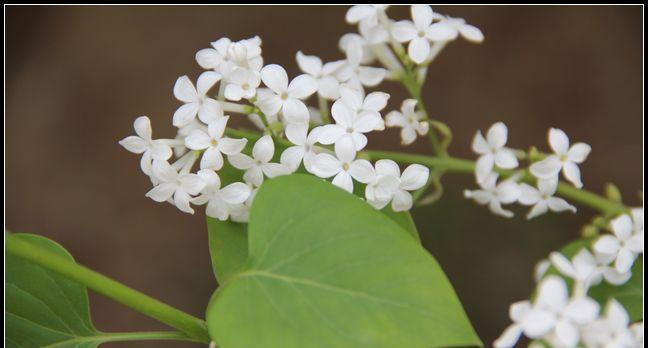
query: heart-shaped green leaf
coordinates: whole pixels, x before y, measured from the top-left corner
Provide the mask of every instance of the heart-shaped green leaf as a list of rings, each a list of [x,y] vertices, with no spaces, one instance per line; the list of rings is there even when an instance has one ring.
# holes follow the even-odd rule
[[[25,348],[36,347],[68,347],[87,348],[96,347],[105,340],[92,324],[90,317],[87,291],[84,286],[55,273],[10,254],[6,254],[6,281],[5,286],[6,300],[5,314],[6,330],[5,343],[7,347]],[[15,234],[14,236],[37,245],[72,261],[72,256],[60,245],[46,238],[28,234]]]
[[[249,255],[245,268],[230,277],[214,295],[207,310],[208,329],[212,338],[221,348],[384,347],[422,347],[473,346],[482,345],[470,324],[449,282],[433,257],[396,223],[361,200],[315,177],[304,175],[290,175],[270,180],[261,187],[253,204],[249,229]]]
[[[247,224],[233,222],[231,221],[221,221],[207,216],[208,236],[208,242],[213,271],[217,281],[220,284],[224,284],[229,277],[244,266],[247,259],[248,249],[247,228]],[[418,241],[420,241],[418,232],[411,216],[409,212],[394,212],[391,208],[387,208],[381,211],[400,225]]]

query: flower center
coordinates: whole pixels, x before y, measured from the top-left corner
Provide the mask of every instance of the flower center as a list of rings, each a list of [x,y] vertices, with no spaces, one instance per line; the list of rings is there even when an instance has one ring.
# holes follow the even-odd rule
[[[280,98],[285,101],[288,97],[288,93],[286,92],[285,92],[281,94]]]
[[[426,34],[425,31],[419,31],[418,34],[419,37],[421,38],[425,37]]]
[[[240,87],[244,90],[248,90],[250,87],[251,86],[247,83],[245,83]]]
[[[355,130],[351,127],[347,127],[346,132],[349,133],[353,133],[354,131]]]
[[[215,139],[211,139],[211,143],[210,141],[212,147],[216,147],[218,145],[218,141]]]
[[[344,171],[348,171],[350,166],[349,165],[348,163],[344,163],[342,166],[342,167]]]

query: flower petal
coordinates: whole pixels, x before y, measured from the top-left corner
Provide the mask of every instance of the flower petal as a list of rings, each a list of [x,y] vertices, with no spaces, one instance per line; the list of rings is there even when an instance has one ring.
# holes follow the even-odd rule
[[[411,40],[408,46],[408,55],[415,63],[420,64],[425,61],[428,57],[430,52],[430,46],[429,42],[426,38],[416,37]]]
[[[429,170],[428,168],[418,164],[411,164],[404,170],[401,177],[401,181],[400,188],[409,191],[413,191],[418,189],[424,186],[427,182],[429,175]]]
[[[265,135],[258,140],[255,144],[252,151],[253,158],[258,161],[265,163],[269,162],[272,158],[274,153],[274,143],[270,135]]]
[[[317,77],[322,73],[322,61],[319,57],[312,55],[305,55],[299,50],[296,55],[296,60],[299,67],[301,71],[310,75]]]
[[[185,126],[191,122],[195,118],[197,114],[200,109],[200,104],[197,102],[190,102],[192,103],[185,104],[179,107],[175,112],[173,116],[173,125],[176,127],[181,127]]]
[[[559,155],[567,154],[569,147],[569,140],[565,132],[560,129],[555,128],[551,128],[549,132],[549,142],[550,146],[555,153]]]
[[[407,20],[403,20],[392,24],[391,29],[391,33],[394,38],[399,42],[406,42],[410,41],[416,37],[418,32],[412,21]]]
[[[406,211],[410,209],[413,205],[413,199],[410,193],[402,189],[398,189],[395,193],[392,202],[392,209],[396,212]]]
[[[341,164],[339,160],[333,156],[329,154],[323,153],[315,156],[313,160],[312,165],[313,174],[321,178],[328,178],[335,175],[341,171]]]
[[[243,139],[223,138],[218,141],[218,150],[223,153],[227,155],[232,155],[241,152],[245,147],[247,143],[247,139],[241,138]]]
[[[210,89],[221,79],[221,75],[213,71],[206,71],[201,74],[198,78],[196,88],[197,86],[197,91],[200,96],[205,96]]]
[[[226,203],[234,205],[244,203],[249,197],[251,193],[250,187],[240,182],[236,182],[226,186],[220,191],[221,197]]]
[[[210,147],[211,143],[211,139],[209,135],[204,131],[199,129],[194,129],[184,140],[185,144],[189,149],[196,150],[202,150]]]
[[[533,163],[530,167],[530,172],[536,177],[540,179],[552,179],[557,176],[562,168],[562,163],[557,156],[549,156],[543,160]]]
[[[179,100],[186,103],[190,103],[199,101],[199,96],[193,84],[187,75],[183,75],[177,79],[173,89],[174,96]]]
[[[302,74],[294,78],[290,83],[287,89],[288,94],[293,98],[304,99],[308,97],[317,91],[318,87],[317,81],[311,76],[306,74]]]
[[[374,168],[369,161],[362,159],[351,162],[348,171],[352,178],[361,183],[367,184],[371,182],[375,179],[376,174]]]
[[[284,68],[276,64],[271,64],[262,68],[261,73],[261,79],[266,86],[276,93],[279,94],[286,92],[288,88],[288,77],[286,72]]]

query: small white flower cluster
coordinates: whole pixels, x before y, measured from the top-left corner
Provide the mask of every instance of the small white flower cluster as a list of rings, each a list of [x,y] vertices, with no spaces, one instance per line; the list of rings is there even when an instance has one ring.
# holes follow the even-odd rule
[[[149,176],[154,186],[147,194],[152,200],[171,203],[183,212],[194,213],[192,205],[206,205],[206,215],[223,220],[245,221],[256,191],[266,177],[270,178],[295,172],[303,165],[305,171],[322,178],[333,178],[332,183],[349,192],[354,192],[354,181],[365,185],[365,199],[379,210],[390,204],[394,211],[405,211],[413,206],[413,198],[410,192],[424,187],[428,180],[429,169],[415,163],[402,170],[392,160],[379,160],[374,164],[363,158],[368,133],[400,126],[402,143],[407,146],[430,131],[426,113],[417,110],[417,101],[413,99],[403,101],[400,111],[392,111],[383,119],[381,113],[388,103],[389,95],[380,91],[365,92],[365,88],[375,87],[388,77],[395,77],[402,73],[405,62],[397,57],[401,42],[409,42],[410,59],[423,63],[422,53],[430,54],[430,43],[448,42],[460,35],[472,41],[481,41],[483,37],[480,31],[461,20],[435,14],[429,6],[412,5],[413,22],[405,21],[395,22],[386,16],[384,6],[357,5],[350,8],[346,17],[349,23],[358,24],[359,33],[349,33],[340,38],[339,46],[345,55],[344,59],[324,63],[320,58],[296,52],[297,64],[303,73],[290,80],[283,66],[275,64],[265,65],[259,36],[234,42],[226,37],[213,42],[210,47],[197,52],[195,59],[205,71],[198,76],[195,85],[188,76],[178,77],[173,89],[174,95],[182,104],[173,115],[173,125],[178,128],[175,139],[153,139],[150,122],[146,115],[135,120],[135,135],[124,138],[119,143],[132,153],[141,154],[141,170]],[[244,114],[264,133],[250,149],[248,139],[232,137],[226,126],[232,114]],[[219,172],[227,164],[244,172],[241,181],[222,187]],[[308,107],[307,100],[315,94],[319,107]],[[412,29],[421,27],[426,34],[422,36],[418,29],[412,36]],[[275,157],[275,145],[285,149]],[[377,60],[383,67],[371,66]],[[329,123],[329,113],[334,123]],[[197,162],[199,168],[192,172]]]
[[[387,43],[395,44],[408,43],[407,53],[410,59],[417,64],[425,64],[432,60],[438,52],[433,45],[440,47],[460,36],[471,42],[479,43],[484,40],[484,36],[478,28],[468,24],[461,18],[454,18],[436,13],[427,5],[412,5],[411,10],[412,20],[393,21],[388,18],[385,13],[387,6],[381,5],[355,5],[347,13],[346,19],[348,23],[358,24],[360,33],[365,41],[372,45],[381,45]],[[383,48],[377,51],[385,51]]]
[[[554,153],[539,161],[531,164],[529,168],[530,173],[536,178],[536,187],[523,183],[517,183],[522,178],[519,173],[499,182],[496,169],[512,170],[518,168],[519,163],[514,150],[505,147],[508,136],[508,128],[500,121],[490,127],[485,138],[479,130],[473,139],[472,150],[479,155],[475,169],[476,180],[481,190],[466,190],[464,194],[466,198],[475,200],[478,204],[487,205],[494,214],[510,218],[514,216],[513,212],[502,208],[502,204],[509,204],[517,202],[523,205],[532,207],[527,216],[527,220],[551,211],[556,212],[569,211],[576,212],[576,208],[563,199],[555,196],[561,170],[566,179],[578,188],[582,187],[578,164],[584,162],[591,150],[590,146],[584,143],[577,143],[570,147],[568,137],[562,130],[554,128],[549,129],[549,143]]]
[[[599,304],[588,296],[588,290],[603,281],[616,286],[626,283],[631,277],[631,268],[638,255],[643,253],[643,207],[632,209],[632,218],[625,213],[611,221],[611,228],[613,235],[607,234],[600,237],[593,245],[593,252],[584,247],[570,260],[559,252],[550,253],[549,260],[541,261],[535,278],[540,282],[534,301],[523,301],[512,304],[509,313],[510,317],[513,322],[494,343],[495,348],[508,348],[514,346],[522,334],[531,339],[542,340],[554,347],[574,348],[578,346],[591,347],[621,347],[626,348],[643,347],[643,321],[631,324],[627,311],[620,303],[613,299],[609,301],[603,314],[600,313]],[[573,280],[573,287],[570,296],[565,280],[555,275],[544,276],[550,265],[554,266],[557,271],[564,276]]]

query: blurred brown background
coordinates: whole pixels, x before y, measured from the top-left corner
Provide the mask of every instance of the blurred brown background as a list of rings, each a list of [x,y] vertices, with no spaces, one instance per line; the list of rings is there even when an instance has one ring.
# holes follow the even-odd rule
[[[139,114],[151,116],[156,137],[172,137],[171,116],[177,106],[171,91],[176,78],[185,73],[195,78],[200,70],[194,59],[195,52],[219,37],[244,38],[258,34],[262,37],[265,62],[283,64],[292,75],[298,72],[294,58],[297,49],[330,60],[342,57],[336,47],[339,36],[355,29],[344,22],[344,7],[30,7],[6,7],[6,151],[6,229],[41,234],[63,243],[79,262],[200,317],[215,285],[210,267],[204,217],[182,214],[171,206],[157,204],[144,197],[150,183],[139,171],[138,158],[122,149],[116,141],[132,133],[132,122]],[[551,125],[564,129],[573,141],[587,141],[594,150],[582,168],[586,188],[600,192],[605,181],[617,182],[629,204],[640,204],[637,193],[642,187],[642,9],[636,6],[616,7],[441,7],[434,10],[463,18],[482,29],[487,39],[481,46],[459,41],[450,45],[433,64],[424,94],[431,114],[451,126],[454,132],[453,154],[475,158],[469,151],[472,134],[501,119],[510,127],[509,145],[524,148],[534,144],[546,150],[546,131]],[[508,325],[507,311],[509,303],[528,297],[533,285],[532,274],[534,263],[579,234],[579,227],[594,213],[583,207],[577,215],[547,215],[527,223],[521,208],[513,221],[497,217],[461,197],[462,189],[475,186],[470,176],[446,175],[446,194],[438,204],[413,210],[425,245],[443,265],[477,330],[488,344]],[[151,330],[165,327],[105,298],[91,294],[93,318],[100,330]],[[370,148],[398,149],[398,132],[390,131],[370,140]],[[392,93],[390,109],[397,108],[405,95],[395,84],[385,83],[381,89]],[[140,347],[184,347],[174,342],[114,345]],[[388,11],[393,18],[405,18],[410,10],[401,6]],[[424,139],[406,151],[428,152]]]

